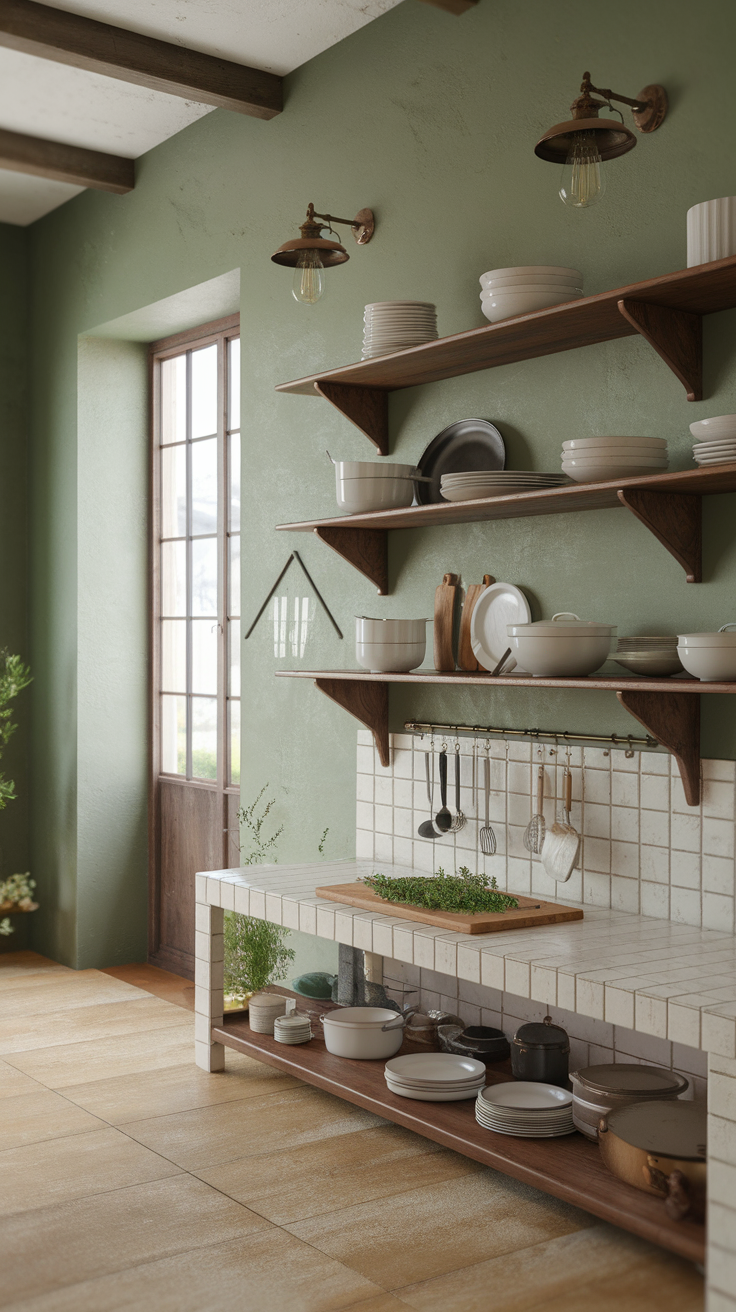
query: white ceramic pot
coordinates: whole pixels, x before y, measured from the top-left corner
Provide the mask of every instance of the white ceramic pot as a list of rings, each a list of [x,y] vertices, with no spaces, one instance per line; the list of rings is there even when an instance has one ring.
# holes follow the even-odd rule
[[[415,644],[426,640],[426,629],[427,619],[387,619],[362,617],[356,617],[356,641],[369,644],[385,643],[398,644]]]
[[[359,665],[374,673],[395,673],[408,672],[417,668],[422,664],[426,653],[426,633],[420,641],[404,643],[385,642],[368,643],[356,640],[356,658]]]
[[[337,476],[337,506],[348,514],[368,512],[410,506],[414,497],[414,482],[408,477],[388,477],[384,476],[349,478],[342,479]]]
[[[608,657],[616,626],[581,620],[573,613],[560,613],[548,621],[539,621],[527,624],[506,626],[509,642],[519,665],[527,670],[535,677],[571,677],[588,675],[599,669]]]
[[[578,298],[576,293],[562,291],[559,295],[555,293],[550,294],[518,292],[499,293],[482,302],[482,312],[489,321],[493,322],[555,306]]]
[[[736,623],[723,626],[718,632],[704,632],[678,636],[677,653],[686,671],[702,681],[736,681],[736,631]]]
[[[736,197],[724,197],[700,203],[687,211],[687,266],[691,267],[736,255]]]
[[[397,1053],[402,1045],[405,1017],[389,1009],[366,1007],[351,1007],[332,1011],[321,1016],[327,1050],[334,1055],[354,1059],[372,1060],[389,1058]]]

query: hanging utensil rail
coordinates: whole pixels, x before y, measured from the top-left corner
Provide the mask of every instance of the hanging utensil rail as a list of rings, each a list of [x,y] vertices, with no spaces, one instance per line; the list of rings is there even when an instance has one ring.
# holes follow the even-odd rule
[[[405,731],[422,734],[484,736],[501,738],[507,740],[511,738],[526,738],[531,741],[558,742],[574,744],[593,744],[629,750],[657,750],[661,745],[653,736],[640,737],[618,735],[572,734],[568,732],[541,730],[535,728],[521,729],[514,729],[489,726],[419,722],[407,721],[404,725]]]

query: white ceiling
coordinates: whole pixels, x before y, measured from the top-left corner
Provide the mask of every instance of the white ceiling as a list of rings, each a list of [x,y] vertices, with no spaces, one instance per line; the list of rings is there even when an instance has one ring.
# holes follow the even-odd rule
[[[218,56],[284,75],[397,5],[401,0],[88,0],[44,0],[47,4]],[[0,128],[134,158],[138,157],[211,111],[210,107],[0,47]],[[0,221],[26,226],[82,191],[80,187],[0,169]]]

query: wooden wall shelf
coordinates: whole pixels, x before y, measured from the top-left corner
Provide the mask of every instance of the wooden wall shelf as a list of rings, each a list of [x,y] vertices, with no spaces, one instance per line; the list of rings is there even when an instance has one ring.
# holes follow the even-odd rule
[[[328,1053],[321,1037],[315,1037],[309,1044],[290,1046],[280,1044],[271,1036],[252,1033],[246,1020],[234,1017],[211,1029],[212,1040],[230,1047],[430,1139],[461,1154],[592,1213],[598,1217],[695,1262],[704,1262],[705,1227],[689,1221],[674,1222],[668,1218],[662,1201],[626,1185],[608,1172],[595,1145],[578,1133],[557,1139],[522,1139],[496,1134],[478,1125],[474,1113],[474,1100],[452,1103],[422,1103],[396,1096],[388,1090],[384,1076],[384,1061],[358,1061],[334,1057]],[[507,1072],[490,1069],[487,1082],[496,1083],[509,1079]]]
[[[431,670],[392,674],[350,670],[336,671],[276,671],[278,677],[313,679],[317,687],[371,731],[383,766],[389,765],[388,688],[391,683],[455,686],[549,688],[560,690],[602,690],[615,692],[619,701],[677,760],[687,802],[693,807],[700,802],[700,693],[736,694],[736,682],[704,682],[686,677],[661,679],[595,675],[581,678],[539,678],[517,675],[493,677],[487,672],[458,671],[442,673]]]
[[[396,353],[318,373],[276,387],[282,393],[325,397],[361,430],[384,456],[388,451],[387,392],[639,334],[654,348],[685,388],[688,400],[702,400],[702,315],[736,307],[736,255],[501,322],[443,338]]]
[[[711,469],[702,468],[623,479],[597,484],[582,484],[457,503],[445,503],[277,525],[279,531],[312,532],[368,578],[382,596],[388,592],[387,531],[393,529],[408,529],[626,507],[660,542],[685,570],[688,583],[702,581],[701,546],[701,524],[702,496],[736,492],[736,462]]]

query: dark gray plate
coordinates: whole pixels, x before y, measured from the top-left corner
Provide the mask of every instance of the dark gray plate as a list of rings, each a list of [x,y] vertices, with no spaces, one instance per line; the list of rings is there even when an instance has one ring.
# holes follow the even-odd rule
[[[418,483],[416,487],[419,504],[441,503],[446,504],[440,494],[440,478],[446,474],[473,471],[502,470],[505,465],[506,454],[504,441],[499,431],[490,421],[479,419],[468,419],[451,424],[435,437],[425,450],[418,462],[420,472],[431,479],[431,483]]]

